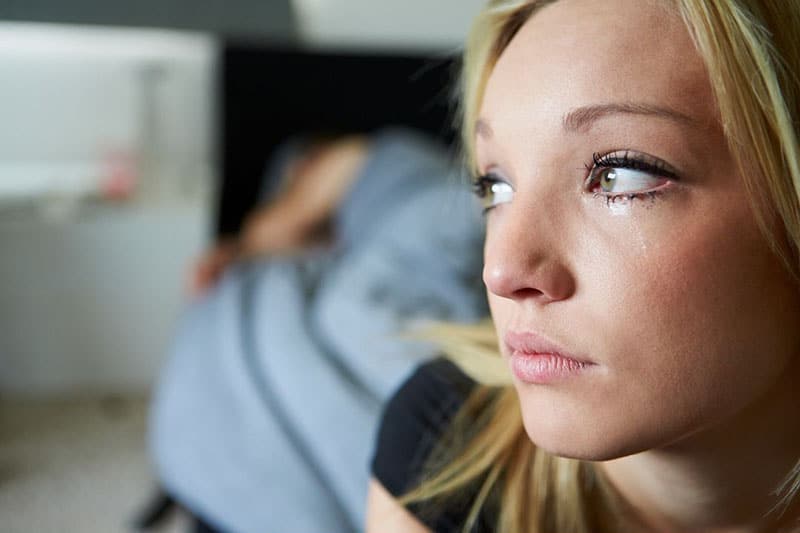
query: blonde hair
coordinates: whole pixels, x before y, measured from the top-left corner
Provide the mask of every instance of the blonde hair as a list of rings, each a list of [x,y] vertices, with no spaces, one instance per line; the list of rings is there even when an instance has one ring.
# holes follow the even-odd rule
[[[482,385],[477,387],[430,458],[426,480],[400,501],[435,505],[470,486],[475,494],[463,531],[472,529],[482,508],[490,502],[500,502],[495,531],[500,533],[531,532],[585,533],[619,529],[621,517],[615,494],[591,463],[557,457],[536,449],[525,433],[515,391],[499,379],[497,342],[491,320],[475,327],[443,325],[429,331],[450,356]],[[673,0],[706,64],[720,113],[724,132],[753,202],[758,222],[768,242],[795,280],[800,280],[800,149],[798,141],[800,122],[800,85],[795,73],[800,72],[800,2],[781,0]],[[476,120],[490,73],[509,42],[539,7],[558,0],[492,0],[476,21],[465,48],[460,94],[463,146],[467,165],[475,171],[474,146]],[[779,491],[782,510],[800,493],[800,461]]]

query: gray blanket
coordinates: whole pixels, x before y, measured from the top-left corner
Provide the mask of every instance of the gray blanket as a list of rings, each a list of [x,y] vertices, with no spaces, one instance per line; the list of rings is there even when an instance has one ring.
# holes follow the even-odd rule
[[[440,147],[405,130],[388,130],[375,136],[359,180],[338,212],[335,223],[339,243],[332,249],[313,250],[302,256],[269,259],[233,267],[211,294],[187,309],[155,395],[151,419],[150,446],[160,478],[169,492],[209,523],[228,533],[328,533],[358,531],[362,527],[373,437],[384,401],[419,362],[437,354],[434,346],[401,338],[402,333],[428,320],[473,321],[486,315],[485,292],[480,281],[482,226],[477,206]]]

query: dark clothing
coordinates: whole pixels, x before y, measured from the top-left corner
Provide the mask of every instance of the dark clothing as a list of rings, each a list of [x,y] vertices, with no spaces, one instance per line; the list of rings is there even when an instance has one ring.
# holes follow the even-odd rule
[[[426,460],[467,398],[475,383],[452,363],[443,359],[438,359],[421,366],[402,386],[389,402],[384,411],[372,464],[373,475],[390,494],[398,497],[415,487],[422,475]],[[411,505],[409,509],[421,522],[437,533],[461,532],[477,487],[468,487],[457,498],[438,505]],[[493,528],[493,514],[489,509],[480,514],[478,522],[472,531],[476,533],[490,532]]]

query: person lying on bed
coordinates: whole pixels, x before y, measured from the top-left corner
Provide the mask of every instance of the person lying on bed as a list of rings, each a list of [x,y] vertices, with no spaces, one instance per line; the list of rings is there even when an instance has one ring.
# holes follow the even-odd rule
[[[371,447],[383,403],[419,363],[437,354],[433,345],[405,339],[402,334],[425,320],[476,321],[488,312],[480,279],[482,228],[479,208],[464,188],[447,152],[434,142],[408,130],[386,129],[367,137],[348,137],[316,146],[284,149],[275,166],[280,174],[291,176],[274,200],[251,214],[239,239],[219,244],[196,265],[189,283],[198,295],[187,309],[153,399],[150,440],[153,459],[163,488],[197,518],[197,530],[231,533],[268,532],[357,532],[363,524]]]
[[[200,256],[189,272],[186,286],[192,295],[199,296],[213,287],[225,270],[235,262],[277,254],[295,254],[313,246],[330,244],[330,223],[335,211],[358,177],[369,153],[369,139],[364,135],[346,135],[338,137],[315,136],[287,141],[275,156],[262,191],[263,200],[246,218],[239,235],[221,239]]]

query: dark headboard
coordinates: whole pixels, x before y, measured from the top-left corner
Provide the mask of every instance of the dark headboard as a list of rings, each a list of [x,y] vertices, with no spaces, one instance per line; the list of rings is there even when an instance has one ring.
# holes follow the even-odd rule
[[[404,125],[424,130],[450,144],[454,137],[451,93],[456,73],[454,59],[442,56],[394,54],[328,53],[280,49],[263,45],[229,43],[224,47],[221,72],[221,135],[222,179],[217,228],[219,233],[232,233],[238,228],[244,215],[254,203],[266,161],[280,141],[297,133],[312,132],[341,133],[365,133],[386,125]]]

